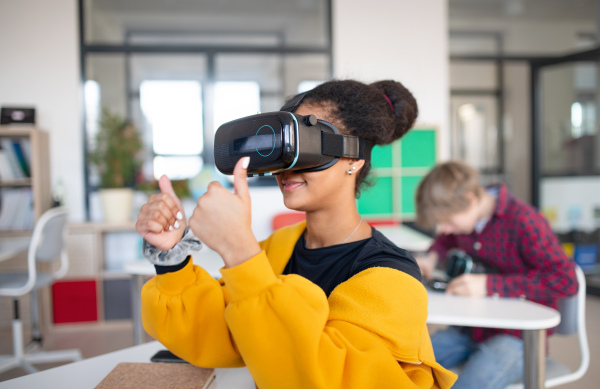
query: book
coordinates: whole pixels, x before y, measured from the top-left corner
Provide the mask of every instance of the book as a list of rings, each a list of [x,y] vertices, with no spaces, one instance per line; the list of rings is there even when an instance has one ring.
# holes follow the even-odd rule
[[[31,154],[31,142],[29,138],[24,137],[19,139],[19,143],[20,143],[24,158],[28,165],[31,173],[31,160],[32,162]]]
[[[12,139],[7,138],[0,139],[0,143],[7,157],[8,162],[11,170],[15,179],[21,179],[25,178],[25,175],[20,164],[15,152]]]
[[[29,163],[26,159],[23,152],[21,147],[21,143],[17,140],[13,140],[12,143],[15,155],[16,156],[20,166],[25,176],[26,177],[30,177],[30,172]]]
[[[10,230],[33,229],[35,221],[33,206],[33,198],[31,188],[5,188],[1,191],[0,198],[0,230]]]
[[[19,206],[19,199],[21,191],[17,189],[4,189],[1,194],[0,209],[0,230],[4,230],[13,229],[13,222],[15,218],[16,213]]]
[[[15,178],[6,153],[1,147],[0,150],[0,180],[8,181],[13,180]]]
[[[159,363],[126,363],[124,362],[117,365],[95,388],[98,389],[112,389],[116,388],[125,389],[143,388],[148,389],[170,388],[187,389],[203,389],[207,388],[215,377],[215,373],[214,369],[203,368],[187,364]]]

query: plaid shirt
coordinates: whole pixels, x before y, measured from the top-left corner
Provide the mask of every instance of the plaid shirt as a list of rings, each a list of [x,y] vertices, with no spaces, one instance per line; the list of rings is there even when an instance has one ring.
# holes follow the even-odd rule
[[[430,249],[437,252],[441,261],[445,260],[448,249],[460,248],[473,257],[497,268],[499,274],[487,274],[487,295],[498,295],[504,297],[524,298],[557,309],[557,301],[561,298],[577,294],[578,285],[574,269],[574,262],[566,254],[544,218],[537,210],[510,194],[505,185],[500,184],[494,212],[481,233],[473,232],[467,235],[438,235]],[[522,336],[518,330],[479,328],[464,328],[475,342],[480,342],[498,334],[508,334],[518,337]]]

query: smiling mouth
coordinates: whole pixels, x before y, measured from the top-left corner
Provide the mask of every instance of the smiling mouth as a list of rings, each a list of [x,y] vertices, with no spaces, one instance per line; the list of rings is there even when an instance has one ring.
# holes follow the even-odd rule
[[[285,182],[284,184],[283,182],[283,187],[284,191],[292,191],[304,185],[304,182]]]

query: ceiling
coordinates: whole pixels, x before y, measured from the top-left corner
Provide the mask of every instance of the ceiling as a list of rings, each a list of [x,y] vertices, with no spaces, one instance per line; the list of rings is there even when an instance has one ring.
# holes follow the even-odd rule
[[[598,13],[596,4],[597,0],[448,0],[448,11],[450,20],[454,19],[473,18],[520,18],[542,20],[570,20],[595,21]]]

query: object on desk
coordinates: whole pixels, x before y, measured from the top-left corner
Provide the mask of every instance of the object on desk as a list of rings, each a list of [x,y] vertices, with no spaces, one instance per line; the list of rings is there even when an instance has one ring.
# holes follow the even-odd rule
[[[215,373],[214,369],[208,369],[190,365],[162,363],[119,363],[96,387],[96,389],[112,389],[116,388],[127,389],[141,388],[148,389],[159,388],[164,389],[168,388],[189,389],[202,389],[207,388],[215,377]]]
[[[159,350],[152,356],[150,360],[153,362],[166,363],[190,363],[177,356],[170,351],[168,350]]]
[[[427,280],[426,282],[426,286],[427,286],[433,290],[438,291],[445,291],[447,287],[448,283],[447,282],[433,279],[431,280]]]
[[[7,168],[3,168],[3,171],[9,169],[10,173],[7,179],[23,179],[29,176],[29,172],[20,144],[16,139],[2,138],[0,140],[0,144],[2,152],[5,156],[2,162],[8,164]]]
[[[27,107],[2,107],[0,113],[0,124],[4,125],[9,124],[35,124],[35,108]]]
[[[444,264],[445,264],[442,274],[435,274],[432,280],[425,281],[425,284],[433,290],[441,291],[445,291],[449,282],[453,279],[463,274],[472,273],[472,274],[493,273],[498,273],[497,269],[494,268],[479,260],[475,259],[469,255],[464,250],[458,249],[453,249],[448,251]]]

